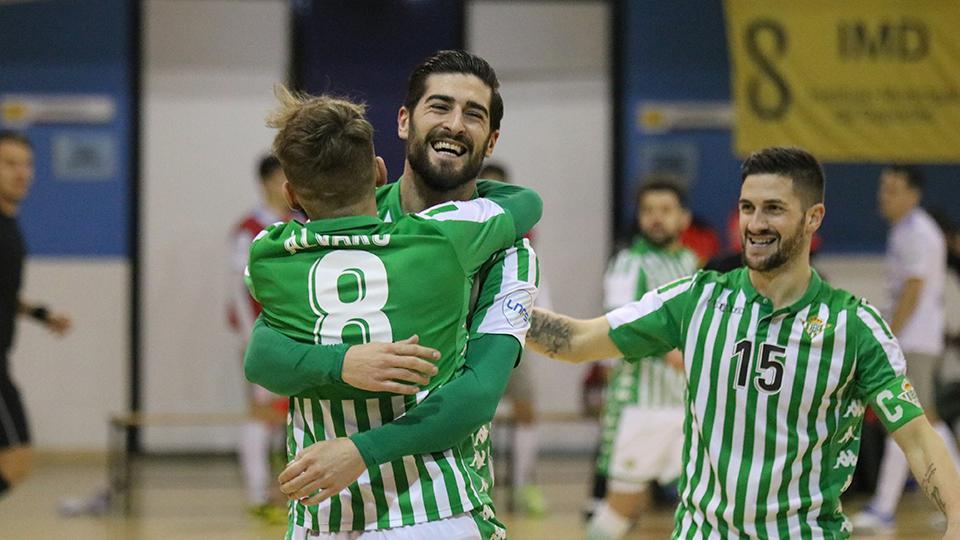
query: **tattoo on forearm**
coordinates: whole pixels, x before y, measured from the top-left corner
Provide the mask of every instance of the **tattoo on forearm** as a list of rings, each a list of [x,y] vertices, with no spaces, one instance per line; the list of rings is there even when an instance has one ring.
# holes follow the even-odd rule
[[[569,324],[560,317],[534,312],[528,334],[528,338],[538,343],[551,355],[563,352],[569,352],[571,347],[571,338],[572,332]]]
[[[945,513],[945,504],[940,493],[939,487],[935,483],[936,469],[935,465],[931,463],[928,467],[921,481],[921,487],[927,495],[934,503],[940,511]]]

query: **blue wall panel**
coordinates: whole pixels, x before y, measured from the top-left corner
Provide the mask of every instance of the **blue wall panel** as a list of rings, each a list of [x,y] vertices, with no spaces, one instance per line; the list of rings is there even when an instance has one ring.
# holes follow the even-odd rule
[[[402,173],[404,161],[404,144],[397,136],[397,114],[406,92],[407,79],[413,68],[428,56],[441,49],[463,48],[463,6],[461,0],[354,0],[347,2],[332,0],[301,0],[296,3],[295,31],[297,36],[295,56],[299,60],[294,68],[302,88],[312,93],[335,93],[364,101],[368,106],[368,116],[376,131],[375,142],[378,154],[384,157],[388,170],[388,178],[395,179]]]
[[[130,172],[132,125],[131,95],[132,21],[133,3],[125,0],[88,0],[83,2],[53,0],[0,6],[0,19],[5,30],[0,35],[0,94],[49,94],[64,95],[95,94],[109,96],[115,102],[116,114],[111,122],[103,124],[34,124],[23,129],[35,145],[36,175],[32,189],[22,207],[19,219],[31,254],[49,256],[128,256],[129,211],[132,176]],[[115,155],[111,175],[99,179],[56,178],[53,171],[52,150],[54,137],[65,136],[86,139],[91,135],[111,140]]]

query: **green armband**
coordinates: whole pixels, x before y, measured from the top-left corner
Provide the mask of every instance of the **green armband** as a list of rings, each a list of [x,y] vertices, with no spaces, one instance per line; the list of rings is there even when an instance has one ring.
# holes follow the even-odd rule
[[[889,433],[892,433],[910,421],[924,413],[913,386],[905,375],[893,379],[882,387],[869,401],[871,406]]]

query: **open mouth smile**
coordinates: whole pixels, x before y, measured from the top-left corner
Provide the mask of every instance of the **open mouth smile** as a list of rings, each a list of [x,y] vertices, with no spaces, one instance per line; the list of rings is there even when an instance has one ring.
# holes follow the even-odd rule
[[[756,236],[748,235],[746,240],[748,245],[758,247],[764,247],[772,245],[778,239],[774,236]]]
[[[431,146],[436,153],[446,156],[457,157],[463,156],[467,151],[467,147],[461,143],[448,139],[432,141]]]

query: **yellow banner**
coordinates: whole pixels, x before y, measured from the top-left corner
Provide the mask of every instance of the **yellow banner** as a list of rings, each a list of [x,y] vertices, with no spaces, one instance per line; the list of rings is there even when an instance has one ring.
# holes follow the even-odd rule
[[[742,156],[765,146],[790,145],[803,147],[821,159],[831,161],[895,161],[960,162],[960,2],[952,0],[725,0],[735,114],[734,148]]]

